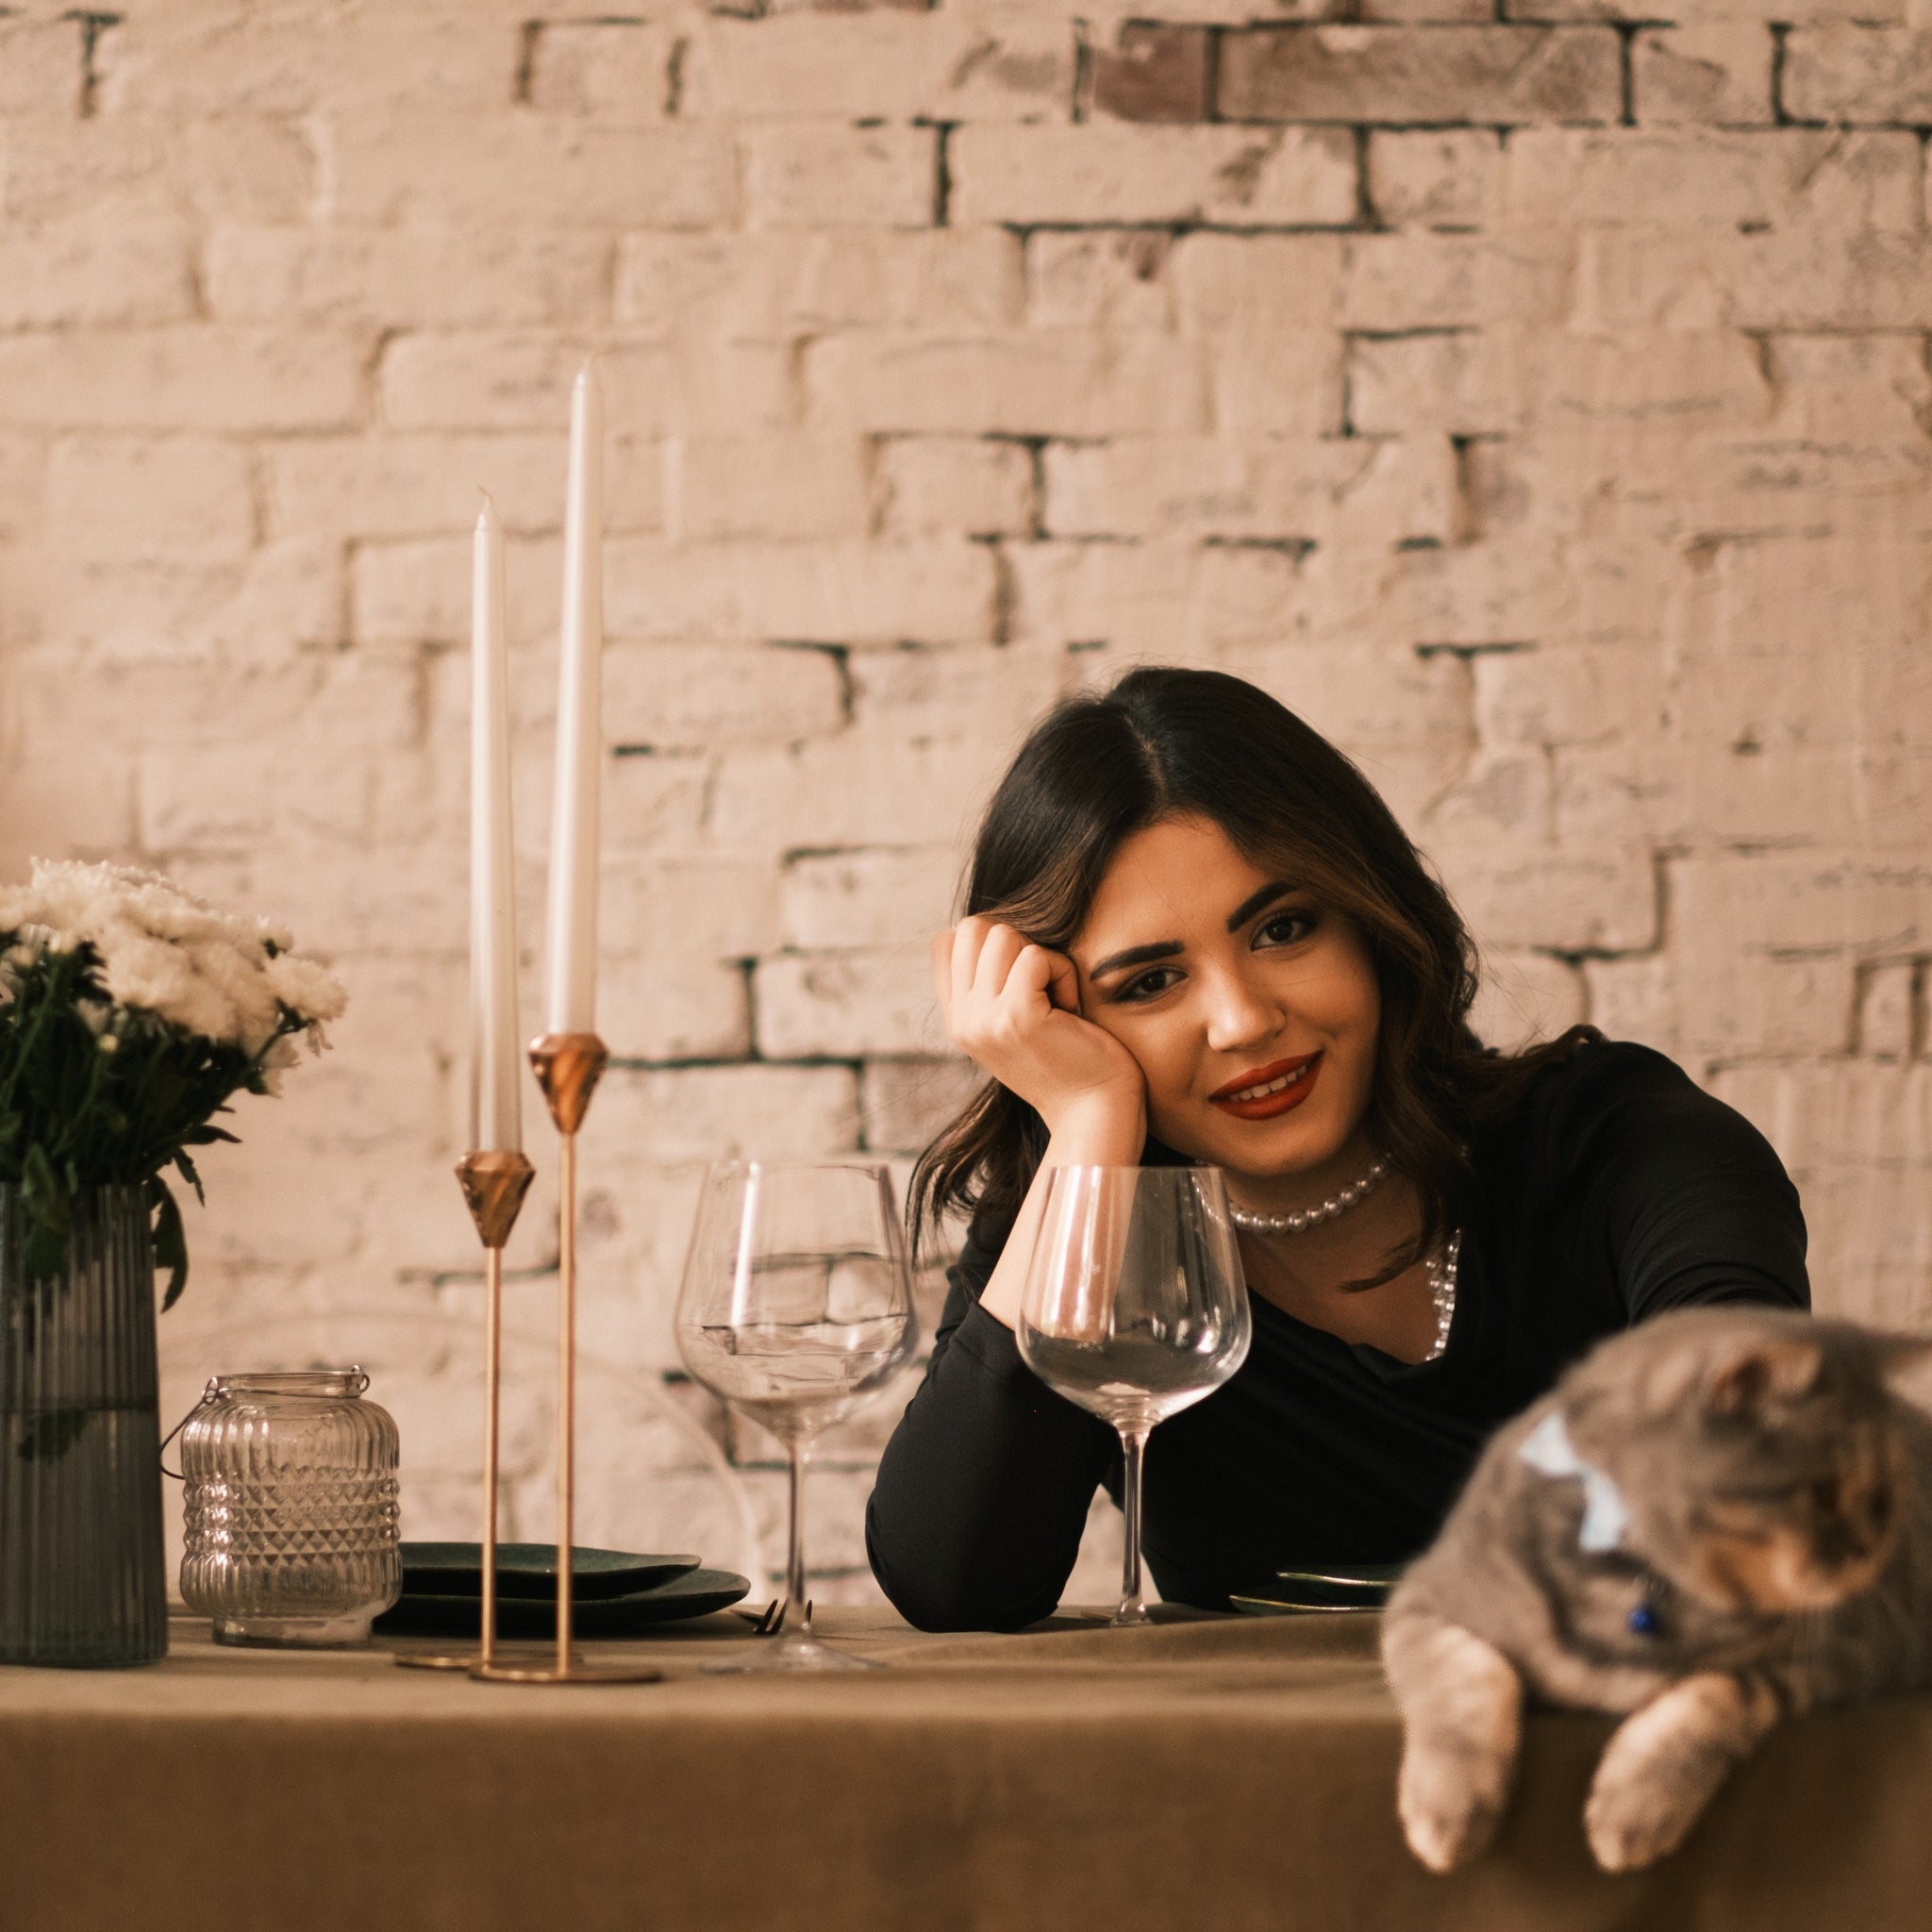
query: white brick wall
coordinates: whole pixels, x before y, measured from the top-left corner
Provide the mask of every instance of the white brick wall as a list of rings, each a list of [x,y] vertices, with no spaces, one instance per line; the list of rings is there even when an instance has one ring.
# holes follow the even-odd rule
[[[1503,24],[1486,0],[1125,5],[664,5],[635,20],[545,11],[531,0],[123,0],[111,19],[29,0],[0,16],[0,867],[42,851],[134,858],[286,918],[337,960],[356,997],[336,1053],[211,1158],[192,1294],[162,1328],[171,1399],[219,1369],[359,1355],[402,1419],[412,1533],[473,1534],[476,1250],[458,1195],[464,931],[467,531],[483,484],[514,535],[510,570],[527,1000],[536,1001],[568,376],[588,346],[604,352],[611,427],[605,1028],[619,1057],[587,1147],[585,1525],[607,1540],[775,1554],[768,1454],[674,1380],[666,1324],[697,1171],[730,1147],[908,1154],[963,1091],[924,997],[924,935],[946,910],[966,831],[1018,734],[1056,694],[1144,657],[1223,665],[1266,684],[1360,758],[1442,867],[1491,958],[1482,1024],[1508,1041],[1583,1018],[1665,1047],[1773,1135],[1807,1191],[1821,1305],[1898,1324],[1932,1319],[1932,685],[1924,635],[1932,581],[1932,255],[1921,128],[1932,116],[1932,39],[1907,0],[1547,1]],[[543,1176],[513,1248],[515,1527],[543,1533],[552,1158],[535,1133]],[[885,1410],[830,1453],[817,1512],[821,1596],[863,1592],[856,1525]],[[1077,1588],[1106,1593],[1100,1545]]]

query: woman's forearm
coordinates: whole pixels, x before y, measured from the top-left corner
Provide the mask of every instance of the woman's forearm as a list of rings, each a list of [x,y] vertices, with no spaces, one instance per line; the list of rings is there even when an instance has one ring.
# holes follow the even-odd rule
[[[1137,1165],[1144,1152],[1145,1128],[1139,1106],[1129,1108],[1111,1102],[1064,1118],[1055,1131],[980,1301],[981,1307],[1010,1330],[1017,1328],[1025,1277],[1041,1219],[1050,1169],[1074,1165]]]

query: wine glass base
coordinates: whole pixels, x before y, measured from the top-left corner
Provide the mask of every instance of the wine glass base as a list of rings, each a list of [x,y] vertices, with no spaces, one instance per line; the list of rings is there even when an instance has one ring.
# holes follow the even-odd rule
[[[1106,1620],[1108,1627],[1120,1628],[1147,1626],[1155,1621],[1144,1603],[1122,1603]]]
[[[835,1651],[812,1640],[783,1640],[750,1656],[718,1660],[703,1666],[708,1674],[773,1672],[813,1673],[841,1673],[884,1668],[882,1661]]]

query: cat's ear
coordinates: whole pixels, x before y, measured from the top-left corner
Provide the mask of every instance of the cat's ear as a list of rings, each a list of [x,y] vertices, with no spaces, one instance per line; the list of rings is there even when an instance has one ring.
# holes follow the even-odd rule
[[[1759,1413],[1767,1407],[1794,1401],[1814,1390],[1824,1367],[1824,1349],[1818,1340],[1797,1336],[1771,1339],[1756,1338],[1719,1359],[1707,1385],[1706,1407],[1718,1417],[1746,1417]]]

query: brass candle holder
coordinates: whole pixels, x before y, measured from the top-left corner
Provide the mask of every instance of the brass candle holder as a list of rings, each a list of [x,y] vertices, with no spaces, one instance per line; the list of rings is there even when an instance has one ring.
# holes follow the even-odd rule
[[[485,1342],[484,1521],[481,1545],[482,1575],[480,1649],[475,1653],[445,1655],[398,1655],[398,1665],[423,1669],[467,1671],[494,1664],[497,1613],[496,1545],[499,1516],[499,1471],[503,1253],[535,1173],[530,1161],[519,1151],[489,1150],[470,1153],[455,1170],[484,1249],[486,1299]]]
[[[530,1044],[529,1057],[560,1138],[558,1227],[558,1481],[557,1630],[554,1664],[506,1662],[491,1650],[471,1666],[471,1675],[489,1682],[525,1684],[577,1684],[657,1681],[663,1673],[647,1665],[587,1665],[575,1656],[572,1645],[575,1452],[577,1137],[609,1053],[595,1032],[544,1034]],[[486,1623],[486,1647],[491,1644],[491,1625]]]

